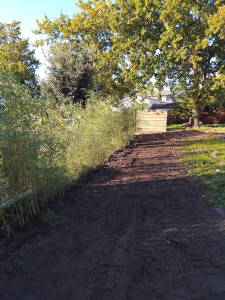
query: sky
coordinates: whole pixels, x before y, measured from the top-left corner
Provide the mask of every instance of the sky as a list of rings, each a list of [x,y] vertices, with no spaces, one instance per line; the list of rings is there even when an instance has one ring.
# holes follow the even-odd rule
[[[53,20],[59,16],[61,12],[62,12],[70,17],[72,17],[73,14],[78,12],[78,9],[75,5],[76,0],[38,0],[34,1],[30,0],[0,0],[0,23],[11,23],[13,20],[21,22],[21,34],[22,38],[29,38],[31,44],[40,36],[32,34],[32,30],[37,29],[36,20],[42,21],[45,13],[49,19]],[[40,68],[38,69],[37,74],[40,78],[45,78],[46,62],[41,48],[35,49],[36,56],[42,64]]]

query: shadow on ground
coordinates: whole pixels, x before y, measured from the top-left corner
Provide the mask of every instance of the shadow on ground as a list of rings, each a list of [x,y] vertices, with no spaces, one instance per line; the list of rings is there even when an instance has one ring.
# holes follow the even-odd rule
[[[206,206],[204,196],[206,189],[187,180],[185,171],[178,161],[180,152],[172,147],[187,137],[198,136],[198,132],[187,131],[143,136],[137,138],[133,144],[117,152],[97,171],[90,176],[87,184],[68,190],[53,209],[60,216],[60,220],[47,227],[39,225],[33,226],[29,225],[10,243],[2,242],[2,264],[0,294],[0,299],[200,299],[225,299],[225,255],[224,216],[218,211]]]

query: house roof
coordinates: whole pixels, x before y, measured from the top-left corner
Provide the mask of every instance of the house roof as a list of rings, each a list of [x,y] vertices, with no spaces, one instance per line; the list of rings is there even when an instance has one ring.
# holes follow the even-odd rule
[[[164,102],[160,102],[162,103],[153,104],[151,107],[151,109],[168,109],[179,108],[179,104],[177,103],[172,103]]]
[[[162,90],[161,92],[161,96],[168,96],[172,95],[171,91],[169,90]],[[155,97],[157,97],[159,92],[160,91],[154,91],[152,95],[151,92],[147,91],[146,94],[146,96]],[[141,93],[137,93],[137,96],[142,96],[142,95]]]
[[[172,95],[171,91],[169,90],[164,90],[162,91],[161,92],[161,96],[167,96]],[[154,91],[154,94],[153,94],[156,98],[157,96],[159,92],[160,91]]]

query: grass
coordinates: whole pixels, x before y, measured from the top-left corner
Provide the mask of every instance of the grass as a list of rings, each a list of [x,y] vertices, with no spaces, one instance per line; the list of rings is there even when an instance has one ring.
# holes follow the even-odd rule
[[[207,125],[202,125],[204,126],[200,127],[200,130],[212,132],[218,132],[225,133],[225,124],[209,124]]]
[[[199,130],[203,131],[216,132],[221,132],[221,133],[225,132],[225,124],[207,124],[209,125],[204,125],[199,128]],[[173,125],[168,125],[167,127],[167,131],[171,131],[184,130],[180,127],[183,125],[181,124],[171,124]],[[185,130],[190,130],[194,128],[192,128],[186,128]]]
[[[212,128],[218,128],[217,126],[215,127],[208,126],[205,128],[210,128],[210,130],[201,136],[197,139],[187,140],[182,147],[184,154],[181,160],[185,166],[190,176],[194,179],[196,179],[206,186],[211,190],[207,196],[208,204],[220,207],[225,206],[225,141],[220,140],[221,134],[211,132]],[[219,129],[224,128],[223,132],[225,133],[225,128],[219,125]]]
[[[167,125],[167,131],[171,131],[182,130],[181,128],[182,124],[170,124],[172,125]]]

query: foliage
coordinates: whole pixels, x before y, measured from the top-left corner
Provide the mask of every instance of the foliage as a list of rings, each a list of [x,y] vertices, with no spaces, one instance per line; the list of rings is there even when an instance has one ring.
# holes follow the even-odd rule
[[[92,52],[95,71],[99,79],[103,77],[108,93],[117,91],[120,95],[154,88],[150,79],[154,76],[156,80],[156,85],[160,90],[165,83],[179,96],[179,100],[184,109],[191,109],[197,122],[200,114],[206,103],[208,104],[220,98],[221,92],[224,88],[224,80],[221,76],[224,59],[222,25],[224,7],[221,0],[214,1],[210,0],[197,1],[193,0],[117,0],[113,1],[95,0],[84,1],[80,0],[79,5],[81,12],[71,19],[62,15],[52,23],[46,16],[42,22],[38,22],[38,29],[35,33],[46,33],[48,42],[53,43],[59,39],[77,44],[84,40]],[[216,27],[217,19],[221,20],[220,25]]]
[[[225,5],[223,4],[222,3],[220,7],[219,5],[217,12],[215,14],[211,15],[208,21],[209,25],[210,25],[209,30],[209,32],[211,32],[215,34],[219,34],[219,35],[223,40],[225,37],[225,29],[224,31],[225,25]],[[219,1],[218,1],[219,3],[221,2]]]
[[[211,134],[213,133],[204,134],[200,139],[187,141],[186,145],[184,147],[185,154],[182,159],[182,162],[185,163],[187,169],[190,175],[200,181],[212,190],[208,195],[207,198],[210,204],[218,206],[225,206],[225,152],[224,141],[217,136]],[[225,128],[223,126],[223,132],[225,132]]]
[[[209,104],[209,94],[215,81],[217,74],[222,66],[221,54],[223,42],[218,35],[208,35],[208,20],[209,16],[217,12],[217,6],[214,1],[183,1],[177,0],[172,2],[163,0],[162,6],[161,19],[165,25],[165,30],[161,36],[160,45],[160,60],[163,62],[158,72],[167,76],[169,85],[175,90],[178,95],[182,106],[187,107],[193,110],[193,116],[198,118],[205,104]]]
[[[84,104],[86,100],[88,91],[94,88],[93,74],[93,70],[91,68],[91,57],[87,50],[83,47],[81,47],[79,52],[74,51],[73,47],[67,43],[61,44],[58,43],[57,46],[51,48],[51,54],[49,60],[50,64],[48,77],[46,82],[42,88],[42,93],[47,94],[52,93],[58,104],[59,103],[66,99],[67,102],[76,103],[80,103]]]
[[[36,176],[37,172],[36,153],[39,146],[39,142],[36,136],[37,126],[37,120],[44,108],[44,105],[40,99],[33,99],[24,85],[19,85],[12,76],[5,72],[0,72],[0,99],[1,103],[0,110],[0,146],[2,165],[1,172],[1,176],[6,179],[0,179],[8,184],[3,189],[1,194],[0,203],[19,194],[24,192],[28,189],[35,185],[37,180]]]
[[[146,108],[147,106],[148,108],[148,103],[146,102],[143,102],[139,103],[135,103],[134,106],[135,104],[135,109],[138,110],[145,110]]]
[[[104,83],[106,94],[117,94],[121,97],[126,93],[134,93],[136,89],[143,85],[146,87],[153,87],[149,80],[154,73],[154,67],[146,62],[149,62],[151,55],[153,56],[157,48],[157,43],[154,42],[157,35],[155,28],[158,24],[155,18],[157,14],[154,4],[149,2],[146,13],[140,6],[136,11],[136,1],[117,1],[113,4],[111,2],[90,0],[88,1],[79,1],[79,6],[82,11],[71,19],[61,14],[58,19],[51,21],[46,16],[42,22],[37,21],[39,29],[34,32],[38,34],[43,33],[47,35],[47,42],[51,45],[60,41],[71,43],[75,49],[79,43],[83,42],[87,45],[92,54],[93,66],[98,82]],[[148,74],[141,75],[145,67],[148,69]],[[37,44],[41,44],[45,41],[41,40]],[[147,24],[145,21],[148,14]],[[140,33],[143,31],[144,35]]]
[[[7,192],[6,194],[7,186],[7,179],[4,174],[3,167],[3,163],[2,154],[0,151],[0,199],[6,199],[7,197]]]
[[[112,152],[128,143],[134,134],[135,127],[134,111],[121,109],[115,112],[112,108],[112,98],[105,99],[95,94],[90,95],[85,109],[80,105],[62,105],[58,107],[52,105],[39,99],[33,99],[22,85],[18,85],[8,74],[3,74],[1,78],[1,97],[4,101],[0,108],[0,129],[1,137],[0,141],[1,161],[0,177],[2,190],[0,202],[4,204],[0,209],[0,221],[2,230],[6,230],[10,233],[13,225],[22,226],[30,216],[38,213],[41,207],[46,205],[47,201],[91,169],[102,163]],[[68,116],[67,120],[63,117]],[[2,185],[3,181],[7,183]]]
[[[11,73],[17,79],[18,83],[23,84],[32,89],[36,88],[37,84],[36,79],[35,72],[39,64],[34,55],[34,50],[29,50],[29,43],[28,39],[21,38],[20,26],[20,22],[13,21],[11,24],[0,23],[0,69]]]

